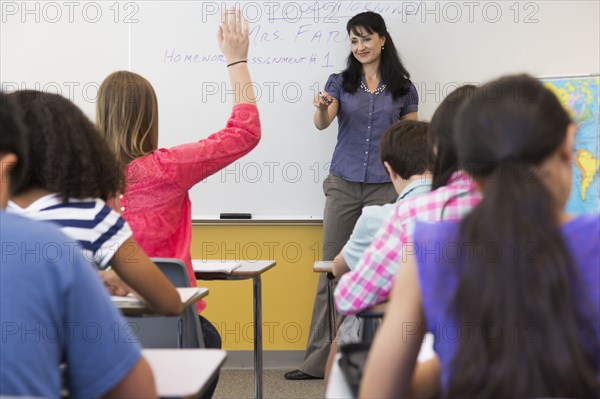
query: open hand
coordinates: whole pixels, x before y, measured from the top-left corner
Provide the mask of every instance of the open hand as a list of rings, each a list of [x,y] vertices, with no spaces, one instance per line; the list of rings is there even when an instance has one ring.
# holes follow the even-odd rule
[[[222,23],[218,32],[218,44],[226,59],[228,64],[248,59],[249,37],[248,31],[249,27],[248,21],[242,18],[241,13],[239,9],[229,9],[224,11]]]

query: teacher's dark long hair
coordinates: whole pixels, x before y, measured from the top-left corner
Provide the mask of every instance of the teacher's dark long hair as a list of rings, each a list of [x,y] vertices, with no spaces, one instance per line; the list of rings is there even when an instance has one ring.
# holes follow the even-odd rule
[[[476,89],[472,101],[463,102],[455,127],[459,160],[473,177],[484,182],[484,199],[464,220],[461,226],[459,242],[476,244],[475,250],[469,255],[455,296],[449,308],[458,326],[474,326],[467,339],[464,331],[454,358],[446,397],[511,398],[552,397],[586,398],[597,397],[598,346],[589,299],[583,296],[578,269],[561,233],[562,204],[552,194],[536,168],[563,145],[571,120],[553,93],[532,77],[520,75],[500,79]],[[481,249],[490,242],[498,250],[491,255]]]
[[[381,74],[382,81],[392,93],[394,100],[408,93],[410,88],[410,74],[401,62],[399,54],[395,45],[388,31],[384,20],[381,15],[374,12],[368,11],[356,15],[348,21],[346,29],[348,34],[353,33],[360,36],[359,30],[363,29],[370,34],[376,33],[381,37],[385,37],[385,49],[381,52],[379,69]],[[342,72],[343,80],[343,89],[349,93],[355,93],[361,84],[362,65],[354,56],[351,52],[347,59],[347,68]]]

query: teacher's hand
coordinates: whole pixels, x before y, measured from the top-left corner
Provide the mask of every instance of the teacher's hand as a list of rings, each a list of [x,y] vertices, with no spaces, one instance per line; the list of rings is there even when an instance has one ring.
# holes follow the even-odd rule
[[[326,111],[329,107],[333,102],[334,98],[330,96],[327,92],[323,91],[324,92],[321,92],[315,96],[313,101],[313,105],[321,111]]]

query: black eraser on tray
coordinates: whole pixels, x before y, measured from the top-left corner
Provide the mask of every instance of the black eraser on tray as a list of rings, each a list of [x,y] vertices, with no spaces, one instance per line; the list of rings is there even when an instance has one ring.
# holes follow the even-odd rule
[[[220,219],[247,219],[245,220],[252,219],[252,218],[250,213],[220,213]]]

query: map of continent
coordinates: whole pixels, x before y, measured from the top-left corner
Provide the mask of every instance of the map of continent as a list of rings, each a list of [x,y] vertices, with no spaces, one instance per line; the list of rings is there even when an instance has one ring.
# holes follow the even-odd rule
[[[600,212],[600,138],[599,91],[600,77],[579,77],[544,79],[544,84],[557,95],[560,101],[570,114],[573,121],[577,126],[573,158],[573,185],[571,194],[566,208],[567,212],[574,214],[580,214],[596,212]]]

